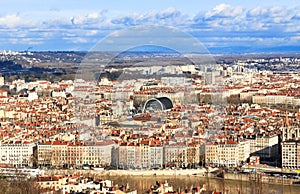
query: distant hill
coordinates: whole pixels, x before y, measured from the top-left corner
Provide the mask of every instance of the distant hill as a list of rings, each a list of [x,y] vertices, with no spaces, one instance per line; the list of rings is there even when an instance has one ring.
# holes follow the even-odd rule
[[[269,47],[257,48],[253,47],[241,46],[229,46],[227,47],[214,47],[208,48],[208,50],[210,53],[217,54],[231,54],[235,55],[242,54],[256,53],[261,55],[263,54],[282,53],[300,53],[300,47],[298,46],[285,46]]]
[[[0,61],[0,70],[1,72],[10,71],[17,71],[22,69],[22,65],[14,63],[13,61]]]

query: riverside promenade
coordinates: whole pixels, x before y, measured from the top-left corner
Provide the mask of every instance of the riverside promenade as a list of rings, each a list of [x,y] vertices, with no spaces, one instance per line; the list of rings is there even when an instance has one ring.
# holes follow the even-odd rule
[[[174,169],[170,170],[164,169],[162,170],[45,170],[45,175],[66,174],[74,174],[89,175],[110,176],[156,176],[154,175],[161,176],[177,176],[181,175],[185,176],[189,175],[192,176],[192,175],[197,176],[206,176],[206,169],[178,169],[180,170]]]
[[[138,193],[143,193],[153,185],[157,181],[167,181],[174,186],[175,189],[181,189],[197,185],[201,186],[205,183],[209,189],[214,189],[218,191],[228,191],[227,193],[231,194],[242,193],[240,194],[257,193],[259,188],[260,193],[268,193],[273,194],[277,193],[298,194],[300,193],[300,187],[298,184],[294,184],[288,179],[270,177],[257,174],[243,174],[225,173],[224,179],[216,177],[215,173],[207,173],[205,169],[169,170],[165,169],[161,170],[55,170],[45,170],[44,175],[76,175],[93,178],[95,180],[106,179],[111,180],[120,185],[129,183],[130,188],[137,189]]]
[[[215,176],[217,174],[208,173],[206,169],[202,169],[173,169],[151,170],[45,170],[43,175],[72,175],[76,174],[91,177],[95,177],[115,176],[126,177],[130,176],[135,177],[150,177],[157,176],[162,177],[160,176],[171,177],[188,177],[211,178],[215,178],[221,179]],[[260,174],[244,174],[224,173],[224,179],[226,180],[254,182],[269,184],[275,184],[290,185],[299,184],[299,180],[294,179],[286,178],[273,177]]]

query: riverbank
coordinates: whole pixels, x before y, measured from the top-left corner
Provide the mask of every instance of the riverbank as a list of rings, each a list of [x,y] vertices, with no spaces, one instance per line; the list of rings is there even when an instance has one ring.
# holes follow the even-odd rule
[[[96,177],[109,176],[126,176],[149,177],[158,176],[162,177],[164,176],[171,177],[190,176],[208,178],[217,178],[215,174],[211,173],[207,173],[206,169],[180,169],[179,170],[175,169],[169,170],[165,169],[161,170],[46,170],[44,175],[68,174],[76,174],[80,175]],[[294,185],[300,185],[300,180],[296,179],[285,178],[275,177],[270,176],[261,174],[246,174],[228,173],[224,173],[224,179],[226,180],[255,182],[267,184],[271,184]]]
[[[48,170],[44,173],[49,175],[60,174],[76,174],[94,178],[95,180],[100,179],[105,179],[112,180],[115,184],[124,185],[129,184],[130,188],[137,189],[138,193],[142,193],[158,181],[167,182],[177,190],[181,190],[195,186],[203,186],[205,183],[209,189],[220,191],[228,191],[227,193],[231,194],[242,193],[240,194],[257,193],[258,189],[263,193],[275,193],[300,194],[300,186],[288,184],[280,184],[280,182],[268,183],[260,182],[252,179],[255,174],[238,174],[226,173],[224,179],[215,177],[211,172],[207,174],[205,169],[198,169],[196,170],[98,170]],[[259,178],[260,176],[255,175]]]
[[[206,169],[188,169],[182,170],[184,169],[176,170],[177,169],[171,170],[164,169],[162,170],[45,170],[45,174],[47,175],[62,174],[88,174],[93,175],[114,176],[182,176],[180,175],[187,176],[201,176],[205,177],[206,175]]]

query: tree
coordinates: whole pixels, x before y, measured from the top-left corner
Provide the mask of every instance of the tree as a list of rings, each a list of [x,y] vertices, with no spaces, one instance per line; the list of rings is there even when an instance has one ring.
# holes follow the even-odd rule
[[[39,187],[34,179],[30,179],[18,178],[7,180],[9,179],[1,178],[0,185],[0,191],[1,193],[10,194],[25,194],[40,193],[40,191]]]

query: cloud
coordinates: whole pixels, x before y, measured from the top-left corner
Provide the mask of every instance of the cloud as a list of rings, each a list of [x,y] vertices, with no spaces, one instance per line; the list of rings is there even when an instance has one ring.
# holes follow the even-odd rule
[[[218,5],[210,11],[206,12],[205,17],[206,19],[210,18],[219,17],[235,17],[240,15],[243,14],[244,10],[244,8],[240,6],[234,7],[230,5],[226,4],[220,4]]]
[[[62,39],[65,40],[69,42],[78,44],[79,42],[79,44],[82,43],[87,43],[89,40],[85,38],[77,37],[66,37]]]
[[[44,39],[42,38],[38,38],[34,37],[36,38],[9,38],[8,40],[11,44],[15,44],[15,45],[19,44],[32,45],[40,45],[44,43]]]
[[[124,26],[129,26],[148,25],[162,25],[175,26],[189,23],[188,16],[183,14],[181,11],[176,9],[172,7],[169,8],[159,11],[151,11],[143,14],[139,13],[134,13],[122,15],[112,19],[111,22],[114,24]]]
[[[85,33],[86,35],[87,36],[94,36],[98,34],[99,30],[89,30]]]
[[[193,23],[193,27],[205,29],[207,31],[213,31],[217,30],[218,31],[222,30],[229,31],[243,30],[245,27],[245,10],[243,7],[239,6],[233,6],[226,4],[220,4],[211,10],[204,13],[200,13],[195,16],[192,19]]]
[[[288,9],[284,7],[272,6],[274,7],[257,7],[249,10],[239,7],[235,7],[225,4],[220,4],[210,11],[209,11],[204,14],[199,14],[194,17],[194,27],[204,27],[215,30],[236,31],[242,31],[240,32],[249,31],[259,31],[264,32],[269,35],[284,32],[292,26],[299,26],[299,20],[294,18],[297,18],[299,11],[298,7]]]
[[[4,27],[5,28],[10,28],[27,27],[32,27],[36,25],[37,23],[35,21],[31,20],[26,20],[18,15],[19,14],[11,14],[1,17],[0,18],[0,26]]]
[[[85,25],[89,24],[98,23],[102,21],[103,21],[104,17],[103,13],[96,12],[92,12],[85,15],[80,15],[72,16],[70,20],[71,24],[76,25]]]
[[[170,19],[172,20],[182,16],[182,15],[181,11],[174,9],[176,8],[171,7],[169,8],[168,8],[162,11],[154,13],[154,14],[147,14],[151,17],[151,15],[152,15],[152,19],[153,18],[160,20],[166,20]]]
[[[59,47],[59,44],[67,44],[67,46],[61,46],[61,48],[77,48],[81,46],[92,46],[109,34],[117,30],[135,26],[151,25],[172,26],[191,34],[208,45],[221,46],[239,45],[238,44],[255,47],[267,45],[279,45],[288,44],[295,45],[299,44],[300,24],[300,7],[294,7],[290,8],[274,6],[270,7],[264,7],[260,6],[250,9],[239,6],[234,6],[227,4],[219,4],[210,10],[193,15],[172,7],[166,9],[132,13],[122,12],[115,12],[111,10],[68,12],[61,10],[49,10],[49,12],[21,13],[12,13],[0,17],[0,40],[7,39],[8,43],[4,45],[15,44],[39,44],[55,48]],[[59,43],[53,47],[54,43]]]
[[[287,23],[289,23],[291,19],[295,16],[296,9],[287,9],[283,7],[274,6],[274,7],[265,8],[261,7],[259,7],[249,10],[247,14],[247,19],[250,21],[259,21],[265,23],[265,26],[273,26],[279,24],[279,25]]]
[[[266,16],[268,12],[268,9],[266,8],[261,7],[258,7],[254,8],[248,11],[247,16],[250,17]]]

